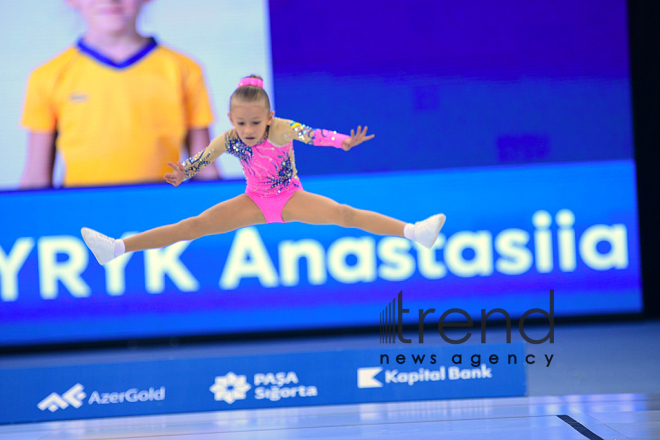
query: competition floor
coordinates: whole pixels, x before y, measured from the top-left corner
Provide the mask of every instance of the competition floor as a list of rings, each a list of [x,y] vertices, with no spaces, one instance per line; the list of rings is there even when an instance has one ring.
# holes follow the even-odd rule
[[[3,426],[0,430],[0,440],[61,439],[160,439],[167,440],[220,439],[237,440],[260,439],[463,439],[555,440],[584,439],[660,439],[660,394],[621,394],[617,395],[600,395],[459,400],[289,408],[261,410],[212,412],[161,416],[135,417]]]
[[[549,367],[528,368],[528,397],[515,398],[454,400],[289,408],[260,410],[242,410],[151,416],[112,418],[0,426],[0,440],[67,439],[160,439],[174,440],[213,439],[464,439],[533,439],[537,440],[600,439],[660,439],[660,337],[660,321],[616,324],[596,324],[556,328],[556,342],[552,348],[556,363]],[[344,337],[326,341],[281,341],[277,344],[366,346],[373,337]],[[33,355],[0,359],[0,365],[41,362],[57,363],[56,357]],[[113,352],[77,353],[79,357],[118,356]],[[528,353],[548,351],[548,346],[528,347]],[[157,354],[144,352],[140,356]]]

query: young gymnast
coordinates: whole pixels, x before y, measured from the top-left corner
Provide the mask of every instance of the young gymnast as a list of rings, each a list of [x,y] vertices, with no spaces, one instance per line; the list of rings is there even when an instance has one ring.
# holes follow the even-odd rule
[[[446,219],[444,214],[434,215],[425,220],[410,224],[375,212],[357,209],[334,201],[326,197],[305,191],[297,175],[294,158],[292,140],[296,140],[318,146],[332,146],[347,151],[357,145],[374,137],[360,127],[349,136],[310,127],[284,119],[275,118],[261,78],[253,75],[240,81],[230,100],[229,118],[234,128],[217,137],[200,153],[182,163],[168,163],[174,170],[164,176],[165,180],[175,186],[190,178],[225,152],[234,155],[240,160],[247,182],[246,193],[215,205],[197,216],[173,224],[152,229],[122,240],[116,240],[87,228],[82,228],[82,236],[101,265],[125,253],[167,246],[179,241],[192,240],[208,235],[218,234],[257,224],[285,222],[301,222],[311,224],[330,224],[361,229],[374,234],[405,237],[431,249]]]

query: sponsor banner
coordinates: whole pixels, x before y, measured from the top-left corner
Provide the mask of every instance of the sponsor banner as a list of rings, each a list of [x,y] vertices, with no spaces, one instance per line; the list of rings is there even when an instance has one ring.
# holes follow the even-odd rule
[[[526,357],[523,343],[505,344],[476,344],[456,346],[442,346],[388,347],[358,350],[310,352],[215,358],[171,359],[151,361],[76,365],[0,370],[0,408],[0,423],[12,423],[237,409],[461,398],[521,396],[526,394],[525,368],[544,368],[546,364],[540,359],[534,364]]]
[[[441,211],[449,217],[432,251],[401,238],[376,236],[356,229],[295,223],[259,225],[158,249],[124,255],[105,267],[98,265],[80,237],[80,227],[87,226],[116,237],[180,221],[244,191],[244,182],[190,183],[174,189],[168,185],[0,194],[3,210],[0,252],[0,345],[290,330],[349,326],[378,325],[378,315],[372,312],[402,289],[411,307],[462,308],[477,317],[481,309],[505,308],[514,319],[529,309],[546,305],[548,289],[556,290],[555,316],[642,312],[634,162],[619,161],[369,175],[302,178],[305,189],[359,208],[372,210],[408,221],[420,220]]]

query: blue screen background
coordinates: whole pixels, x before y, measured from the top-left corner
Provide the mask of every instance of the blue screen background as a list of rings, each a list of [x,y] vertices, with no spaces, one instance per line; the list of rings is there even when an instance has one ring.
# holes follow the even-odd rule
[[[544,0],[531,2],[518,0],[496,3],[484,1],[364,1],[308,2],[294,1],[271,1],[271,26],[276,114],[312,125],[346,132],[359,124],[370,126],[381,154],[375,155],[365,148],[356,149],[340,159],[321,149],[300,158],[300,167],[307,175],[474,166],[632,158],[633,150],[626,2],[621,0],[588,0],[579,2]]]
[[[414,324],[417,308],[444,310],[461,307],[478,320],[481,309],[504,308],[515,318],[531,308],[548,309],[549,288],[555,290],[555,316],[572,316],[642,312],[642,301],[625,0],[511,2],[501,5],[483,1],[304,2],[300,0],[277,0],[269,2],[275,114],[313,126],[345,132],[366,124],[377,138],[347,152],[296,144],[296,163],[305,189],[363,209],[369,209],[413,223],[441,211],[449,217],[434,251],[421,250],[404,239],[376,236],[357,230],[297,224],[264,225],[125,257],[113,268],[99,266],[82,241],[79,231],[84,225],[116,237],[179,221],[244,191],[244,181],[192,182],[175,189],[168,184],[0,193],[1,223],[0,345],[9,345],[331,328],[378,325],[380,311],[402,290]],[[545,227],[534,222],[540,218],[551,219]]]

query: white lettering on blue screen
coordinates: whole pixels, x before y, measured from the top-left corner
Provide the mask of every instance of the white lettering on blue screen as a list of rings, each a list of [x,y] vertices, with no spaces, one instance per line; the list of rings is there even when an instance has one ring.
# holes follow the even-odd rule
[[[316,239],[282,240],[277,245],[276,255],[270,254],[257,229],[253,227],[243,228],[235,233],[226,261],[218,263],[219,287],[224,290],[238,289],[244,279],[255,279],[262,287],[295,286],[300,284],[323,285],[330,278],[344,284],[369,283],[379,280],[398,282],[414,277],[416,273],[429,280],[441,279],[449,275],[465,278],[492,276],[495,272],[516,277],[527,273],[574,272],[580,262],[588,268],[598,271],[627,269],[629,262],[628,232],[625,224],[593,224],[576,233],[574,212],[564,209],[555,213],[556,229],[551,214],[540,209],[531,216],[533,230],[507,228],[496,233],[486,230],[456,232],[448,237],[441,233],[432,249],[427,249],[400,237],[341,237],[326,246]],[[70,236],[47,236],[36,239],[29,237],[19,237],[8,251],[0,247],[0,298],[4,303],[20,300],[19,272],[36,249],[41,299],[54,300],[67,292],[72,298],[88,298],[92,290],[83,275],[89,264],[95,263],[81,239]],[[144,284],[147,294],[159,294],[166,291],[165,279],[169,278],[178,291],[193,292],[200,290],[200,284],[191,269],[180,259],[191,242],[180,242],[163,249],[151,250],[144,253]],[[134,254],[129,253],[104,266],[106,294],[119,297],[126,292],[126,269],[131,263]],[[553,253],[553,242],[557,243],[557,254]],[[206,262],[202,267],[209,270]]]

